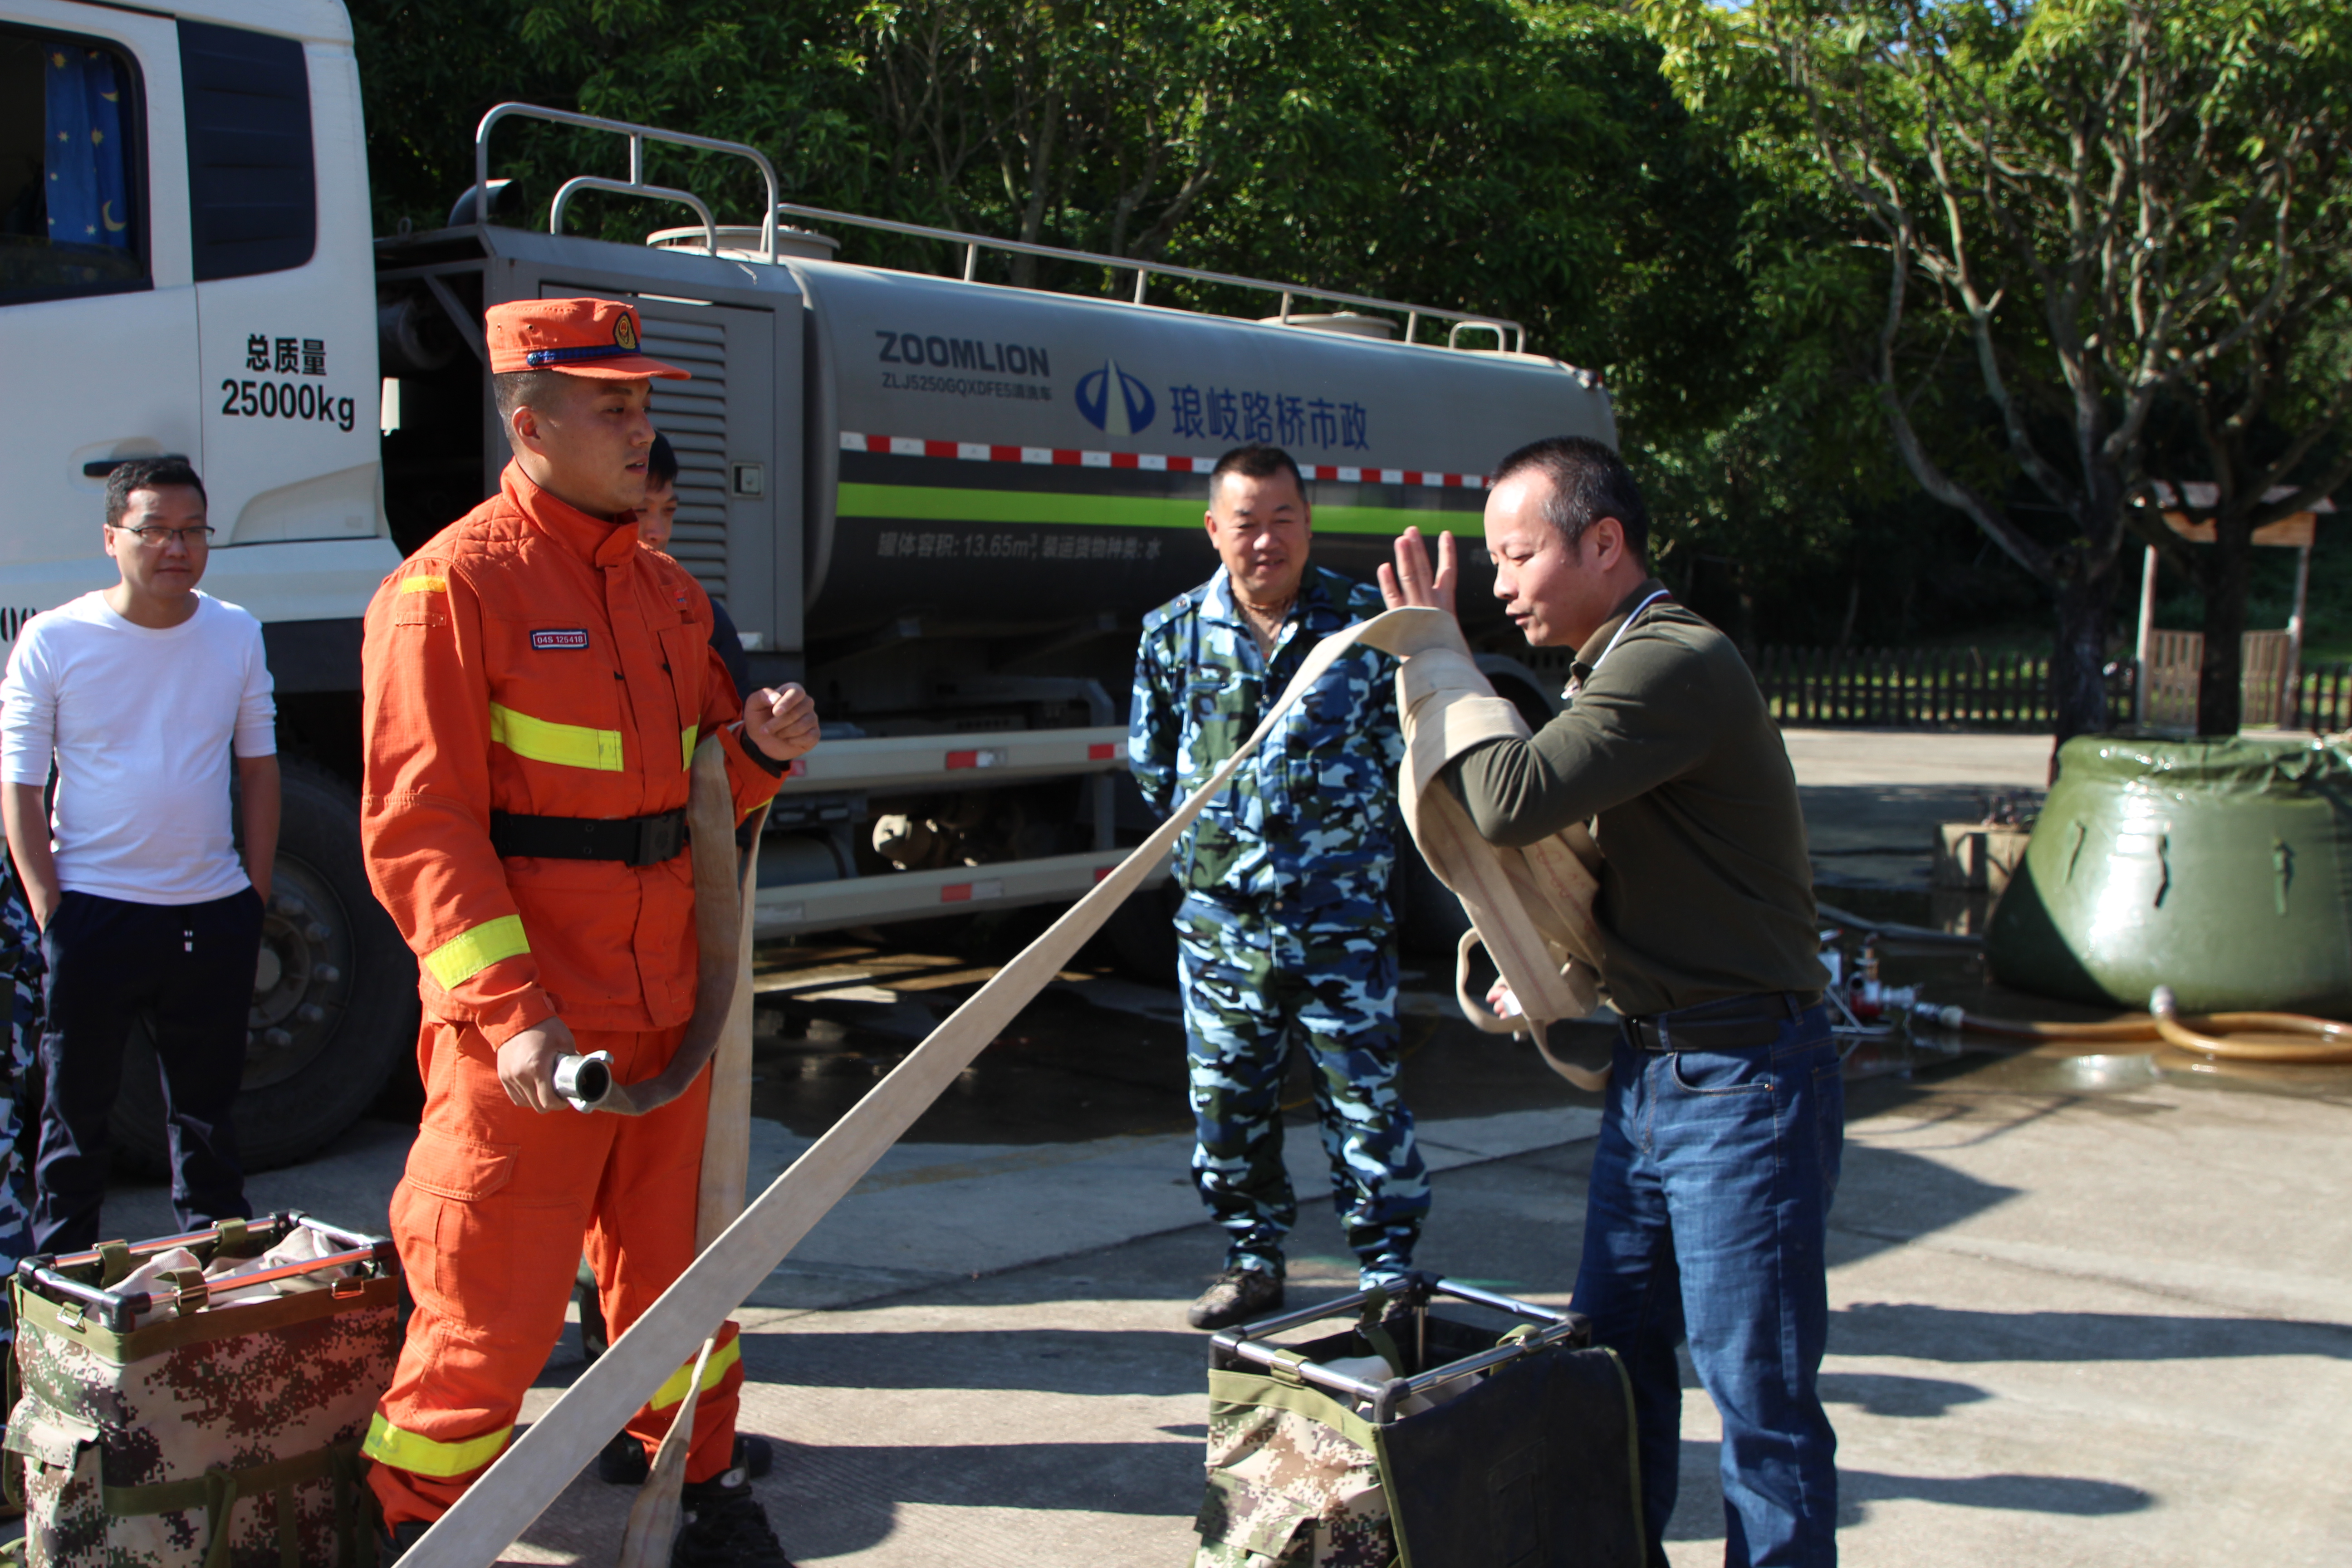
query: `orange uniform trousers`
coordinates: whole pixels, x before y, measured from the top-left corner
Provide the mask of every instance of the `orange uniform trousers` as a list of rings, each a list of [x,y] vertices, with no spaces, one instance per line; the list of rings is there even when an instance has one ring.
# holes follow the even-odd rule
[[[367,1447],[378,1461],[369,1476],[386,1525],[440,1517],[509,1443],[522,1399],[561,1337],[578,1259],[584,1254],[595,1271],[604,1314],[615,1340],[683,1271],[695,1257],[696,1208],[709,1087],[707,1072],[673,1102],[640,1118],[562,1110],[543,1114],[512,1104],[497,1079],[494,1050],[475,1027],[427,1019],[420,1035],[420,1069],[428,1095],[421,1127],[391,1207],[391,1227],[416,1307],[393,1382],[378,1409]],[[687,1479],[705,1480],[730,1468],[741,1376],[736,1323],[728,1322],[704,1374]],[[616,1078],[625,1084],[652,1076],[669,1059],[687,1026],[649,1032],[577,1031],[581,1052],[611,1051]],[[626,1426],[651,1447],[667,1429],[692,1373],[690,1358]]]

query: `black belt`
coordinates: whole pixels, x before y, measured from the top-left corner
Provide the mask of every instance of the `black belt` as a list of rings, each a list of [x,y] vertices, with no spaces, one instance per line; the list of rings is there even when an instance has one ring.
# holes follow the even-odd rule
[[[489,839],[499,857],[526,857],[561,859],[617,861],[633,868],[664,863],[684,852],[688,845],[687,815],[683,809],[636,817],[610,819],[491,813]]]
[[[1624,1018],[1625,1035],[1636,1048],[1652,1053],[1669,1053],[1679,1050],[1718,1051],[1749,1048],[1771,1043],[1785,1026],[1822,1002],[1820,992],[1801,994],[1774,993],[1744,995],[1655,1015]]]

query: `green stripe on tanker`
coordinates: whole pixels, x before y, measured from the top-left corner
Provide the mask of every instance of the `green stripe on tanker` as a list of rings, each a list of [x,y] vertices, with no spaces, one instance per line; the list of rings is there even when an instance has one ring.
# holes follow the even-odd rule
[[[2321,742],[2234,739],[2177,742],[2089,736],[2070,740],[2060,752],[2061,771],[2034,828],[2023,863],[1992,914],[1988,955],[2001,984],[2038,994],[2144,1010],[2156,985],[2170,985],[2183,1011],[2297,1010],[2343,1016],[2352,1008],[2352,753]]]
[[[1204,500],[1178,497],[1116,496],[845,482],[838,489],[838,516],[891,521],[1171,529],[1199,531],[1202,527]],[[1475,531],[1481,516],[1477,510],[1318,504],[1312,512],[1316,531],[1324,532],[1395,535],[1410,525]],[[1460,494],[1483,500],[1483,492],[1465,489]]]

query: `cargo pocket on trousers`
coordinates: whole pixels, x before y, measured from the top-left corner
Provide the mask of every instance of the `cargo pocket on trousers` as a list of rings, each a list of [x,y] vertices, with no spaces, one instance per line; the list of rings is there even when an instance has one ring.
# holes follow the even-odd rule
[[[508,1308],[510,1237],[498,1236],[482,1209],[485,1202],[510,1184],[520,1155],[519,1145],[482,1143],[423,1127],[411,1152],[404,1182],[394,1201],[394,1230],[404,1242],[402,1259],[415,1294],[446,1314],[477,1323],[495,1321]],[[465,1260],[462,1284],[449,1269],[461,1257]]]

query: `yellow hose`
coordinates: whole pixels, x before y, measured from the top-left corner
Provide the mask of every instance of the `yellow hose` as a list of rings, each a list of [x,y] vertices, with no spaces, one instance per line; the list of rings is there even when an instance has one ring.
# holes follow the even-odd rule
[[[2352,1062],[2352,1025],[2296,1014],[2260,1012],[2235,1012],[2182,1017],[2169,987],[2158,987],[2152,995],[2150,1013],[2091,1024],[1992,1017],[1948,1007],[1932,1010],[1937,1023],[1969,1032],[2026,1040],[2113,1043],[2162,1041],[2187,1051],[2226,1059],[2305,1063]],[[2234,1038],[2231,1036],[2301,1037],[2297,1038]]]
[[[2303,1015],[2263,1013],[2220,1014],[2208,1018],[2181,1020],[2170,988],[2159,985],[2151,997],[2151,1017],[2165,1041],[2179,1048],[2231,1059],[2315,1063],[2352,1062],[2352,1026]],[[2208,1031],[2304,1035],[2308,1040],[2232,1040]],[[2190,1026],[2201,1023],[2205,1030]]]

